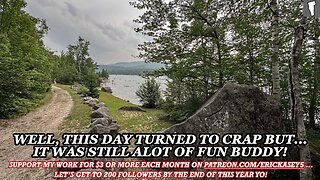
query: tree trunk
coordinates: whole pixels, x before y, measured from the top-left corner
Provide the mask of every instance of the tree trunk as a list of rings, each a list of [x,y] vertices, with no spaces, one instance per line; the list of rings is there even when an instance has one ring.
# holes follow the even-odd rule
[[[249,47],[248,53],[249,67],[249,77],[250,85],[254,85],[254,61],[253,48],[253,44],[248,37],[246,37],[247,45],[247,47]]]
[[[223,67],[222,62],[221,47],[219,36],[216,30],[215,31],[216,42],[218,54],[218,61],[219,65],[218,63],[219,69],[219,87],[222,88],[224,84],[223,82],[224,80],[224,76],[222,68]]]
[[[294,121],[296,125],[297,140],[307,140],[303,116],[303,109],[300,95],[299,72],[298,70],[299,60],[302,49],[304,37],[304,26],[302,25],[295,29],[294,38],[294,42],[292,50],[292,56],[289,63],[289,79],[290,91],[292,114],[292,121]],[[311,164],[311,160],[309,148],[309,145],[305,145],[299,146],[300,154],[300,160],[305,162],[307,166]],[[300,179],[307,180],[312,180],[312,171],[309,167],[305,169],[300,171]]]
[[[315,128],[315,116],[317,107],[318,93],[318,73],[320,57],[320,47],[319,38],[320,34],[319,29],[315,29],[315,36],[314,43],[315,55],[313,71],[313,78],[314,76],[313,83],[313,87],[312,91],[310,104],[309,111],[309,118],[310,126],[311,128]],[[318,21],[315,22],[318,24]]]
[[[272,0],[270,4],[270,8],[271,8],[273,14],[272,17],[272,80],[273,84],[272,85],[273,88],[272,93],[273,95],[280,104],[281,102],[281,92],[280,81],[279,62],[279,36],[278,38],[279,32],[278,28],[279,24],[279,9],[278,5],[277,0]]]

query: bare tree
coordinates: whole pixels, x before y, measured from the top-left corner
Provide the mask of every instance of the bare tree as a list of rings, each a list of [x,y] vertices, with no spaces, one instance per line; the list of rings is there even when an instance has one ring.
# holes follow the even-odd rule
[[[281,91],[280,82],[279,63],[279,36],[279,32],[278,28],[279,24],[279,8],[277,0],[271,0],[270,5],[270,6],[272,13],[272,59],[272,82],[273,92],[272,90],[273,95],[280,104],[281,102]]]
[[[318,84],[319,82],[318,75],[320,60],[320,45],[319,38],[320,36],[319,21],[316,17],[315,19],[314,40],[314,45],[315,55],[313,67],[313,88],[311,94],[309,112],[310,127],[313,128],[315,127],[315,119],[317,106],[318,96],[318,91],[319,86]]]
[[[300,25],[295,29],[294,36],[294,41],[292,51],[292,55],[289,64],[289,88],[291,100],[292,120],[296,124],[295,130],[296,128],[297,138],[300,140],[307,140],[306,132],[303,115],[303,108],[301,100],[301,90],[299,78],[299,73],[298,69],[299,61],[303,45],[305,31],[304,22],[304,18],[303,18]],[[299,146],[300,154],[300,160],[305,162],[307,164],[311,164],[311,159],[310,154],[309,145],[303,145]],[[300,170],[300,179],[305,180],[312,180],[312,170],[309,168],[304,170]]]

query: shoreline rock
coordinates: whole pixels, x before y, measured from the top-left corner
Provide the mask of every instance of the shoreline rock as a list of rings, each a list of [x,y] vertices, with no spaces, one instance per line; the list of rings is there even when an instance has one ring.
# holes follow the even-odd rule
[[[136,106],[124,106],[120,108],[119,109],[119,110],[128,111],[133,111],[146,112],[145,110],[140,107]]]

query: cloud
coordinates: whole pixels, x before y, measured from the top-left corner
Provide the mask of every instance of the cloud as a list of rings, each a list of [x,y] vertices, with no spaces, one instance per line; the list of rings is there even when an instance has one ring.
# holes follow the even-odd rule
[[[69,12],[74,16],[78,16],[79,15],[78,12],[77,8],[71,4],[67,2],[64,3],[68,6],[67,7]]]
[[[122,40],[126,35],[126,34],[122,28],[123,27],[118,27],[109,23],[103,24],[102,24],[98,22],[94,22],[94,20],[91,20],[96,27],[106,36],[111,39],[117,41]]]
[[[27,0],[28,4],[26,10],[27,12],[36,17],[46,19],[49,26],[49,32],[44,39],[45,45],[49,48],[58,52],[62,50],[66,50],[67,45],[72,44],[77,41],[79,35],[91,42],[90,43],[90,53],[93,58],[99,64],[107,64],[124,61],[131,61],[138,60],[131,57],[138,54],[137,48],[139,43],[151,39],[134,32],[134,27],[138,26],[132,22],[135,19],[142,13],[130,6],[128,1],[122,0],[118,1],[114,0],[58,0]]]

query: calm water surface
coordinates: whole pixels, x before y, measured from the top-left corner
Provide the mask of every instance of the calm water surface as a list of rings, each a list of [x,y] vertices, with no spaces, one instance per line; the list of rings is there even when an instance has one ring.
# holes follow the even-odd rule
[[[141,84],[146,80],[142,77],[137,75],[109,75],[109,80],[106,85],[107,86],[111,87],[114,96],[118,97],[124,100],[128,100],[133,103],[136,104],[141,105],[138,98],[135,93],[138,89]],[[164,77],[160,77],[155,80],[161,85],[160,87],[162,92],[164,92],[166,88],[166,78]]]

